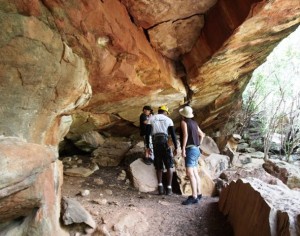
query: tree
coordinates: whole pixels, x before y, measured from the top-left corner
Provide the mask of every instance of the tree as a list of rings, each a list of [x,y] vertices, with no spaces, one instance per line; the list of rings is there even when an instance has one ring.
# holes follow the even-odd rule
[[[267,159],[271,144],[271,140],[275,132],[279,132],[284,138],[282,148],[286,151],[288,161],[292,153],[300,143],[300,123],[299,112],[300,108],[299,101],[300,93],[298,92],[300,89],[300,48],[298,45],[300,38],[300,28],[298,28],[291,36],[283,40],[274,51],[270,54],[265,63],[254,71],[253,76],[243,94],[243,115],[240,115],[238,118],[244,126],[240,130],[242,134],[244,128],[248,125],[250,120],[254,115],[261,114],[261,119],[264,124],[261,128],[264,134],[264,149],[265,159]]]

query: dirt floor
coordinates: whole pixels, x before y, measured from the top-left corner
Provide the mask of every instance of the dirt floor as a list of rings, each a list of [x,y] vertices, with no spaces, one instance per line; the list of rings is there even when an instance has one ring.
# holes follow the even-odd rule
[[[218,197],[203,197],[198,204],[185,206],[180,203],[186,198],[179,194],[174,194],[170,196],[166,196],[158,195],[157,192],[145,193],[141,193],[131,186],[128,180],[118,178],[123,169],[122,167],[103,167],[87,178],[64,176],[64,183],[62,189],[63,196],[77,199],[91,214],[101,232],[95,235],[174,235],[182,236],[180,235],[223,236],[233,235],[232,229],[224,216],[218,210]],[[85,190],[89,190],[89,194],[85,197],[79,193]]]

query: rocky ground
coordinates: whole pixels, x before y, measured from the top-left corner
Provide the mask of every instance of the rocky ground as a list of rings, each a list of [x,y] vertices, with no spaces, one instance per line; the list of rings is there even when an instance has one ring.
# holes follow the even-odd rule
[[[122,174],[123,167],[102,167],[91,175],[87,177],[78,177],[64,176],[64,183],[62,189],[62,196],[73,198],[77,200],[90,212],[97,224],[97,229],[94,235],[177,235],[199,235],[203,236],[207,235],[216,236],[220,235],[224,236],[229,235],[233,235],[232,229],[226,219],[218,210],[218,197],[203,197],[199,203],[194,205],[185,206],[180,203],[186,198],[179,194],[174,194],[170,196],[159,196],[156,192],[146,193],[139,192],[131,186],[129,181]],[[84,193],[90,193],[84,197]]]

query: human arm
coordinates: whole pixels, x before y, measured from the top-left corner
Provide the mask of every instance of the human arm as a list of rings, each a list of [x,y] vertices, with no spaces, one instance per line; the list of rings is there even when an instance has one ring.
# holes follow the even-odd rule
[[[171,136],[172,140],[173,143],[175,148],[174,152],[174,156],[178,155],[177,154],[177,149],[178,149],[176,136],[174,126],[169,126],[168,128],[168,132]]]
[[[148,150],[150,142],[150,137],[152,129],[152,126],[149,124],[147,124],[146,127],[146,136],[145,134],[146,147]]]
[[[182,156],[185,157],[186,157],[186,153],[185,152],[187,141],[188,135],[187,126],[186,122],[182,120],[181,122],[182,138]]]
[[[203,141],[205,136],[205,133],[203,132],[202,131],[199,127],[198,125],[198,131],[200,138],[200,143],[201,145]]]

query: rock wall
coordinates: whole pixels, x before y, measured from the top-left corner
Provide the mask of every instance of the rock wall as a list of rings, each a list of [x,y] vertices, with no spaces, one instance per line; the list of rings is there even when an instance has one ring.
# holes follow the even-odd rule
[[[168,0],[161,1],[148,5],[149,1],[88,0],[58,1],[53,0],[9,1],[0,0],[0,93],[1,168],[0,202],[2,215],[0,231],[12,232],[16,235],[23,231],[33,235],[62,235],[58,221],[59,211],[61,176],[62,171],[58,162],[57,145],[68,132],[73,119],[79,118],[85,125],[86,131],[107,127],[117,131],[137,123],[141,108],[146,104],[151,104],[155,109],[162,104],[168,104],[173,112],[171,116],[175,121],[179,116],[177,110],[185,101],[190,101],[203,128],[218,129],[246,85],[253,70],[262,63],[274,46],[300,24],[300,2],[284,0],[264,1],[251,0],[234,2],[209,0],[205,1],[197,1],[189,0],[189,4],[180,5]],[[15,207],[8,202],[23,206],[9,213]]]
[[[189,87],[193,92],[191,103],[198,116],[198,120],[202,123],[202,128],[206,129],[212,127],[216,129],[223,126],[230,111],[238,108],[238,101],[252,74],[253,70],[265,61],[266,57],[280,41],[299,26],[300,8],[300,1],[292,1],[276,0],[274,1],[219,1],[215,8],[211,10],[201,35],[191,51],[184,56],[183,60],[187,73],[187,82]]]
[[[68,235],[65,231],[61,229],[59,221],[60,213],[61,187],[62,183],[62,165],[60,161],[57,161],[57,151],[53,148],[26,142],[17,138],[6,138],[0,137],[0,164],[1,168],[0,189],[0,235]]]

